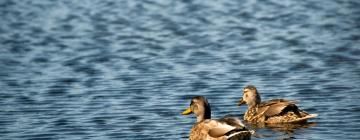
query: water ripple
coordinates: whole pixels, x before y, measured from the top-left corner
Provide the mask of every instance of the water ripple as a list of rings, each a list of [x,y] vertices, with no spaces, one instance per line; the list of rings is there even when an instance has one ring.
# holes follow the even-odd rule
[[[357,0],[339,1],[257,1],[245,0],[241,1],[229,0],[210,2],[195,0],[167,1],[163,0],[127,1],[102,0],[84,1],[21,1],[1,0],[0,5],[0,45],[0,111],[0,135],[2,139],[168,139],[187,139],[194,117],[181,116],[180,112],[188,106],[190,97],[197,95],[204,95],[208,97],[213,109],[212,115],[216,118],[229,114],[240,117],[244,114],[245,108],[236,106],[236,102],[241,96],[241,90],[245,85],[253,84],[258,87],[263,99],[284,98],[298,100],[301,108],[312,113],[318,113],[319,117],[310,121],[317,123],[313,127],[297,129],[292,134],[265,128],[257,130],[260,135],[267,136],[252,139],[359,139],[359,107],[360,63],[359,35],[360,4]]]

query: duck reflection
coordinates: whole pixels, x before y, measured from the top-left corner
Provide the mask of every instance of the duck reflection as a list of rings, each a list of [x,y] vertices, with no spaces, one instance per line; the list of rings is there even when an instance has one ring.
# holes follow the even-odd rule
[[[256,133],[252,135],[255,137],[260,138],[275,137],[275,136],[268,133],[264,134],[260,133],[262,132],[257,130],[264,129],[269,130],[274,132],[275,133],[279,133],[277,132],[284,133],[284,134],[281,139],[295,139],[295,137],[293,137],[294,132],[299,129],[308,128],[316,126],[316,122],[298,123],[289,123],[275,124],[257,123],[251,123],[245,122],[249,129],[255,130]]]

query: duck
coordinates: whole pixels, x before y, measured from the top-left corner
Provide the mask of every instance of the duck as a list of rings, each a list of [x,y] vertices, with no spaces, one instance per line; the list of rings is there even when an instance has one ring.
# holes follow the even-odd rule
[[[247,129],[240,119],[233,117],[224,117],[220,119],[216,120],[217,119],[211,119],[211,108],[206,97],[202,96],[196,96],[191,99],[190,106],[184,111],[180,114],[185,115],[194,114],[196,117],[196,122],[191,129],[189,136],[189,140],[251,140],[251,134],[254,132]]]
[[[275,124],[296,123],[300,124],[302,123],[306,123],[308,119],[317,117],[319,114],[310,114],[302,110],[296,105],[296,101],[292,100],[280,99],[274,99],[262,102],[261,101],[260,94],[257,89],[254,85],[247,85],[243,90],[243,96],[238,102],[238,107],[246,103],[248,107],[244,115],[244,120],[247,122],[254,123]]]

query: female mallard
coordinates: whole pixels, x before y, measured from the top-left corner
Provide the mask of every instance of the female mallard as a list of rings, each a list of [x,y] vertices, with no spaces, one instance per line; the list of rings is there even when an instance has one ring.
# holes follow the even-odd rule
[[[294,101],[287,100],[281,99],[275,99],[264,102],[261,102],[261,99],[259,94],[255,86],[249,85],[244,88],[243,93],[243,98],[239,101],[238,105],[246,104],[248,105],[248,109],[245,114],[244,116],[244,120],[254,123],[266,123],[270,124],[279,123],[305,123],[309,118],[313,118],[317,116],[317,114],[309,114],[304,111],[301,110],[296,106]]]
[[[192,98],[191,102],[190,107],[185,110],[181,115],[186,115],[194,113],[197,118],[197,122],[193,126],[189,135],[190,140],[228,140],[226,139],[233,140],[249,140],[251,137],[251,131],[247,130],[239,119],[231,117],[226,117],[219,120],[215,120],[211,119],[211,112],[210,105],[205,97],[201,96],[197,96]]]

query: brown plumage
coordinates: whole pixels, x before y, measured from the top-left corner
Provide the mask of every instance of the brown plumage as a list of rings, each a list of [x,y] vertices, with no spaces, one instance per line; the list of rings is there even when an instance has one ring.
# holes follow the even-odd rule
[[[295,104],[295,101],[282,99],[275,99],[264,102],[261,102],[260,94],[258,92],[255,86],[250,85],[246,87],[245,86],[243,93],[243,98],[239,101],[238,105],[246,104],[248,105],[248,109],[245,114],[244,116],[244,120],[254,123],[303,123],[307,121],[307,119],[316,117],[318,115],[316,114],[309,114],[304,111],[300,110]]]
[[[182,115],[187,115],[193,113],[196,115],[197,121],[192,128],[189,136],[190,140],[249,140],[251,137],[251,131],[247,130],[243,124],[239,119],[231,117],[225,117],[221,119],[217,120],[211,119],[211,112],[210,105],[205,97],[201,96],[197,96],[192,98],[191,103],[189,108],[182,112]]]

